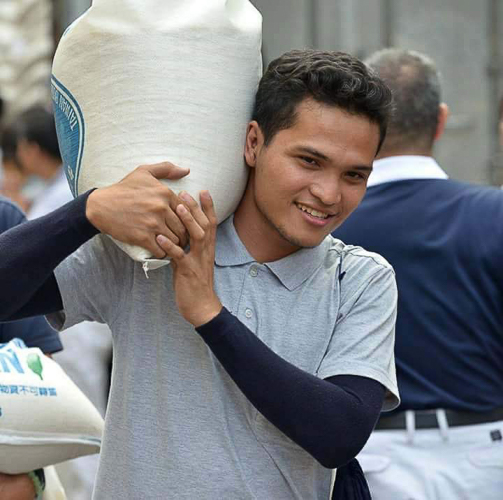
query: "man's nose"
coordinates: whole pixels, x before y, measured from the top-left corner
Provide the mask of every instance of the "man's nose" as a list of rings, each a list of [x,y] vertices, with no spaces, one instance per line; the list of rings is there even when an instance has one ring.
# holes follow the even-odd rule
[[[336,204],[340,203],[342,198],[340,182],[332,177],[330,178],[324,179],[317,183],[312,185],[310,189],[312,195],[318,199],[324,205],[328,207]]]

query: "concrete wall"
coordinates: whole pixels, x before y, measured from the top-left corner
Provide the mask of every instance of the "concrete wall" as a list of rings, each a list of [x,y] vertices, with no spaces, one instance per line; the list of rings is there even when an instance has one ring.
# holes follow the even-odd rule
[[[394,46],[422,51],[434,58],[442,74],[445,100],[451,108],[451,115],[445,135],[436,150],[437,159],[452,177],[482,183],[497,182],[502,175],[490,170],[490,160],[497,148],[495,114],[497,98],[503,91],[503,0],[424,0],[420,2],[416,0],[273,0],[251,0],[264,15],[264,56],[267,61],[291,48],[310,47],[348,51],[362,58],[381,47]]]
[[[266,62],[292,48],[310,47],[347,51],[362,58],[381,47],[396,46],[422,51],[434,58],[443,76],[444,97],[452,112],[445,135],[436,150],[437,159],[452,177],[481,183],[499,182],[503,177],[503,167],[490,166],[490,159],[496,152],[496,104],[498,96],[503,93],[503,0],[345,0],[251,0],[264,15],[264,58]],[[56,0],[65,4],[62,13],[68,23],[90,5],[90,0]]]

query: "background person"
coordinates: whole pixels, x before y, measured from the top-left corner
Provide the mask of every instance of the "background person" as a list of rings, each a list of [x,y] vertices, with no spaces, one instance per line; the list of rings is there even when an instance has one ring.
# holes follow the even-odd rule
[[[42,306],[41,291],[52,292],[43,305],[45,312],[65,310],[57,318],[69,324],[92,318],[112,324],[115,350],[113,382],[95,498],[163,497],[168,490],[173,497],[193,496],[251,498],[328,498],[332,467],[339,467],[351,460],[366,440],[381,409],[394,407],[398,399],[394,378],[393,345],[396,293],[393,271],[382,257],[336,243],[328,234],[352,212],[363,196],[372,161],[385,135],[390,91],[357,60],[346,54],[315,51],[293,51],[271,63],[259,86],[254,115],[247,131],[245,158],[251,170],[247,190],[235,215],[219,226],[216,238],[210,198],[202,194],[202,211],[189,196],[174,208],[191,235],[191,250],[186,257],[194,272],[205,277],[197,298],[182,301],[185,256],[176,256],[176,265],[163,267],[146,279],[143,270],[107,239],[91,241],[58,267],[56,284],[51,269],[71,247],[63,241],[70,233],[75,247],[95,232],[84,216],[99,229],[114,212],[95,210],[111,191],[99,189],[56,212],[59,225],[58,249],[38,261],[39,282],[16,285],[16,304],[6,303],[3,309],[3,318],[28,314]],[[54,229],[50,216],[0,239],[7,261],[0,265],[0,278],[29,257],[30,251],[13,256],[8,243],[31,231],[41,247]],[[65,212],[75,210],[72,229],[63,225]],[[121,183],[109,189],[125,189]],[[42,226],[46,234],[35,233]]]
[[[7,126],[1,130],[0,139],[1,158],[0,187],[0,194],[13,201],[26,213],[31,203],[30,199],[26,195],[24,191],[28,180],[26,175],[21,169],[16,159],[16,152],[17,142],[15,130],[11,127]]]
[[[67,203],[73,199],[65,174],[60,153],[54,118],[53,114],[44,108],[37,106],[27,110],[14,120],[11,127],[14,132],[15,144],[15,161],[22,171],[43,181],[45,186],[34,199],[27,213],[28,219],[34,219],[45,215]],[[64,351],[53,357],[96,407],[104,417],[109,387],[109,366],[112,350],[110,330],[107,326],[94,322],[85,322],[68,329],[63,338]],[[91,498],[100,455],[95,454],[82,457],[57,465],[56,469],[68,495],[73,500],[87,500]]]
[[[394,266],[399,291],[396,346],[397,375],[402,401],[398,411],[388,416],[382,415],[366,447],[360,456],[375,500],[402,498],[421,500],[499,499],[503,490],[503,327],[502,246],[503,194],[500,190],[450,180],[433,158],[433,145],[441,138],[448,115],[447,106],[441,102],[439,75],[432,60],[421,53],[396,49],[388,49],[373,54],[366,62],[392,89],[395,109],[386,138],[369,180],[369,188],[363,201],[346,223],[333,234],[339,239],[382,254]]]
[[[49,355],[61,351],[62,347],[58,333],[50,327],[44,317],[39,316],[0,324],[0,343],[6,343],[15,338],[23,340],[28,347],[39,347],[44,353]],[[0,473],[0,499],[5,500],[34,500],[36,493],[35,481],[28,474],[10,475]],[[25,217],[19,208],[7,199],[0,196],[0,234],[25,221]],[[43,470],[38,470],[36,474],[43,478]]]

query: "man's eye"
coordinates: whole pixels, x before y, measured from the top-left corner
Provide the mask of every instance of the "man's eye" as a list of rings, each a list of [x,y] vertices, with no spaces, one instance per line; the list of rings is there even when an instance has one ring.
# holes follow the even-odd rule
[[[365,176],[362,174],[358,172],[354,171],[355,172],[348,172],[347,175],[351,178],[355,180],[365,180]]]
[[[300,159],[305,163],[311,166],[318,166],[318,165],[317,161],[310,157],[301,156]]]

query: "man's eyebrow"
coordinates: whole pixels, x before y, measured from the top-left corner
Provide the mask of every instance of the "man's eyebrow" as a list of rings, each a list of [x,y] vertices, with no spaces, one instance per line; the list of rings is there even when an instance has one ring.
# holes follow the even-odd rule
[[[320,159],[325,161],[329,161],[330,159],[325,155],[319,151],[309,146],[299,146],[294,149],[299,152],[303,152]]]
[[[371,165],[357,165],[351,168],[353,168],[353,169],[367,172],[370,174],[373,170],[373,166]]]
[[[295,152],[303,152],[311,155],[325,161],[330,161],[330,158],[325,155],[319,151],[309,146],[299,146],[295,148]],[[356,165],[351,168],[361,171],[367,172],[370,174],[373,170],[373,165]]]

